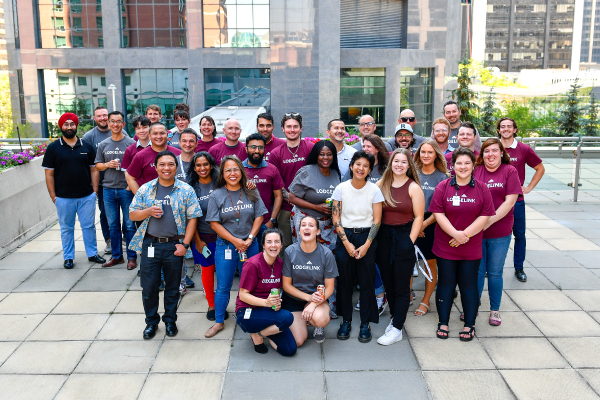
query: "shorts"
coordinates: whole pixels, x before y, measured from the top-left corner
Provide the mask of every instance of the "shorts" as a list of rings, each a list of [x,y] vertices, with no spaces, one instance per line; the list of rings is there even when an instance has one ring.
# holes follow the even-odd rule
[[[211,253],[211,255],[207,258],[204,257],[201,252],[201,248],[199,252],[195,245],[195,241],[192,241],[191,245],[192,249],[192,252],[194,256],[194,263],[199,264],[203,267],[207,267],[215,264],[214,256],[216,249],[216,242],[206,243],[206,247],[208,248]]]
[[[282,303],[281,308],[290,312],[302,312],[307,304],[307,302],[303,300],[300,300],[287,294],[287,293],[283,292],[282,299]]]

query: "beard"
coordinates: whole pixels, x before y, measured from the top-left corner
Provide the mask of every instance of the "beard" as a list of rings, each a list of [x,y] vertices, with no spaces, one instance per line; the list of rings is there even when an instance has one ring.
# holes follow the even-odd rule
[[[257,153],[253,153],[249,158],[253,165],[258,165],[262,163],[264,156],[263,154]]]
[[[108,128],[108,123],[101,122],[97,122],[97,125],[100,129],[105,130]]]
[[[76,135],[76,130],[71,129],[63,130],[61,129],[62,134],[65,138],[70,139],[74,138]]]

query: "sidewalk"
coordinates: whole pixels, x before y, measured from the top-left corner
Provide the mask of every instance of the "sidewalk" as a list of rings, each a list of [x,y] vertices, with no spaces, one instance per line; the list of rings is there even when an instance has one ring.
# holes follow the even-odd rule
[[[600,398],[600,216],[600,191],[583,188],[578,203],[571,203],[572,194],[563,184],[567,164],[547,162],[548,173],[536,192],[527,195],[528,247],[526,266],[528,281],[520,284],[513,275],[511,249],[505,267],[501,327],[488,326],[489,298],[484,291],[476,338],[470,344],[458,341],[460,302],[455,303],[450,324],[450,339],[441,341],[434,336],[438,318],[432,301],[433,310],[424,317],[412,316],[424,289],[424,277],[415,278],[416,299],[408,316],[403,341],[386,348],[375,343],[389,322],[389,312],[385,311],[379,324],[372,324],[373,340],[367,344],[357,342],[358,322],[354,324],[350,341],[338,341],[335,336],[340,320],[334,320],[326,330],[327,341],[320,345],[309,339],[293,358],[283,358],[271,349],[267,355],[255,354],[248,335],[236,328],[233,319],[226,320],[226,329],[210,340],[203,337],[211,322],[206,319],[207,304],[202,292],[199,274],[192,276],[197,285],[182,299],[178,314],[179,335],[174,338],[165,337],[162,323],[155,339],[143,341],[144,318],[137,270],[127,271],[124,264],[107,270],[86,260],[80,231],[76,233],[76,257],[74,270],[63,269],[58,224],[1,261],[0,266],[0,399],[280,399],[363,399],[367,398],[450,399],[596,399]],[[600,163],[590,163],[589,185],[600,183]],[[232,290],[229,311],[233,312],[236,292]]]

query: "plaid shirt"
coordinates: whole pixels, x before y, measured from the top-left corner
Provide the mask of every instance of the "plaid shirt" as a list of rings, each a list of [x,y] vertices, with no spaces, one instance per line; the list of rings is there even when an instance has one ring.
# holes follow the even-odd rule
[[[179,235],[185,235],[187,220],[200,217],[203,215],[194,190],[191,186],[175,178],[173,190],[170,195],[172,208]],[[134,197],[129,209],[129,212],[146,209],[152,206],[156,196],[158,182],[158,178],[141,186]],[[148,226],[150,215],[142,223],[129,245],[129,249],[135,251],[141,251],[143,240]],[[186,256],[192,256],[191,252],[188,248]]]

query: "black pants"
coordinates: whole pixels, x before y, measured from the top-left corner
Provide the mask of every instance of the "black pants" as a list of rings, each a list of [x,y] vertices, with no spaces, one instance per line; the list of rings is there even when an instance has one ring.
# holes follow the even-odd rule
[[[142,297],[144,309],[146,317],[146,324],[155,325],[160,322],[160,317],[158,313],[159,299],[159,287],[161,283],[161,268],[164,272],[165,287],[164,294],[164,306],[165,312],[162,318],[163,322],[174,322],[178,319],[176,314],[178,301],[180,296],[179,289],[182,273],[182,264],[185,257],[173,255],[176,250],[176,241],[167,243],[152,243],[151,239],[145,238],[143,242],[141,261],[140,265],[141,275],[140,281],[142,288]],[[154,248],[154,257],[148,257],[148,248],[151,243]]]
[[[410,302],[410,281],[416,260],[414,245],[410,237],[410,232],[412,228],[412,222],[407,224],[398,226],[386,225],[382,225],[377,238],[378,243],[377,262],[387,297],[390,308],[390,313],[393,318],[393,326],[398,329],[402,329],[405,322]]]
[[[438,281],[436,295],[437,308],[439,317],[439,322],[444,325],[448,324],[453,301],[454,293],[457,283],[460,290],[461,300],[465,318],[465,325],[472,326],[475,324],[476,317],[479,305],[478,278],[480,259],[474,260],[450,260],[437,257]]]
[[[353,290],[357,281],[360,287],[360,311],[361,323],[379,322],[379,317],[374,285],[376,272],[375,265],[375,251],[377,247],[377,243],[375,240],[371,245],[365,256],[358,259],[350,257],[342,241],[338,238],[336,242],[335,257],[339,274],[337,284],[337,290],[336,307],[338,314],[342,315],[343,319],[351,322],[353,310],[352,298]],[[348,240],[357,248],[365,244],[369,233],[369,228],[363,228],[362,232],[355,234],[352,228],[344,228]]]

